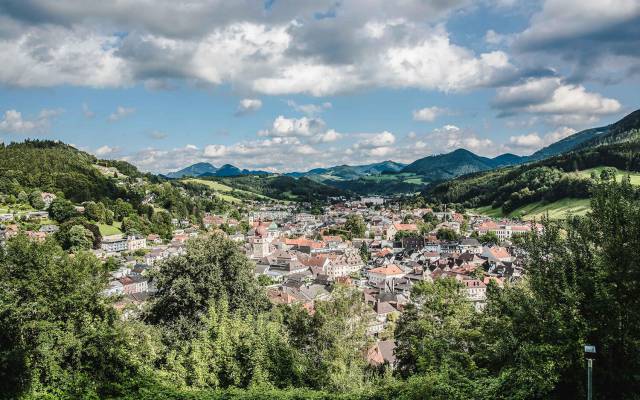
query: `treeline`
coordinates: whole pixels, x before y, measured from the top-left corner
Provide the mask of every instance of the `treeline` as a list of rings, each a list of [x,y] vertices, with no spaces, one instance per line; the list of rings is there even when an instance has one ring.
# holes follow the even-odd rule
[[[220,182],[234,188],[263,195],[274,199],[285,200],[291,200],[311,202],[316,201],[323,201],[330,197],[336,197],[346,195],[345,191],[317,182],[305,177],[295,178],[287,176],[242,175],[244,176],[227,177],[205,178]]]
[[[586,198],[590,197],[594,183],[593,179],[581,177],[568,172],[570,172],[605,166],[614,167],[624,171],[640,171],[640,141],[596,147],[567,153],[545,160],[520,166],[473,174],[442,183],[429,188],[424,192],[424,196],[430,201],[461,204],[466,208],[470,208],[490,205],[494,208],[502,207],[503,213],[508,213],[521,206],[538,201],[550,202],[569,197],[578,198]]]
[[[364,304],[360,291],[335,285],[330,301],[316,302],[312,311],[299,306],[272,306],[253,276],[253,265],[232,241],[219,234],[189,242],[187,254],[166,260],[154,278],[158,291],[148,306],[123,321],[107,299],[99,295],[105,283],[106,267],[86,252],[70,257],[53,242],[37,243],[19,235],[0,250],[0,354],[0,393],[7,398],[254,399],[561,399],[586,397],[584,344],[596,345],[598,353],[594,371],[594,389],[598,399],[636,399],[640,389],[640,298],[635,294],[640,280],[640,203],[633,199],[633,189],[628,181],[618,183],[612,180],[599,183],[594,190],[591,213],[562,222],[545,222],[544,234],[525,236],[526,278],[501,288],[490,282],[485,312],[477,313],[453,278],[416,284],[395,330],[397,369],[368,366],[363,358],[371,343],[365,332],[373,312]]]

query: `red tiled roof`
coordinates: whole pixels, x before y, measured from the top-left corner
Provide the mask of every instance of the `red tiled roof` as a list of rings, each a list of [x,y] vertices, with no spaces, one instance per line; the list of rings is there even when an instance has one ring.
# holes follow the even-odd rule
[[[394,264],[389,265],[372,269],[368,272],[373,273],[385,275],[395,275],[404,274],[404,272],[398,266]]]

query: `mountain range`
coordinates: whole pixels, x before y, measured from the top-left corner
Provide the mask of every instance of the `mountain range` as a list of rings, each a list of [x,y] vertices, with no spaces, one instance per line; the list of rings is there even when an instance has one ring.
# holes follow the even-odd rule
[[[209,163],[201,162],[189,166],[180,170],[166,174],[165,176],[172,179],[177,179],[185,177],[209,177],[213,176],[218,177],[225,177],[247,175],[266,175],[271,174],[266,171],[241,169],[230,164],[225,164],[218,168]]]
[[[444,181],[467,174],[538,161],[560,154],[600,144],[614,143],[635,138],[638,134],[637,130],[640,123],[640,110],[636,110],[615,123],[606,126],[588,129],[573,134],[537,151],[529,156],[522,156],[506,153],[493,158],[483,157],[465,149],[459,149],[443,154],[426,156],[407,165],[389,160],[377,163],[361,165],[342,165],[324,168],[317,168],[304,172],[290,172],[282,175],[297,178],[305,177],[320,183],[363,194],[374,193],[387,193],[391,191],[418,191],[432,183]],[[230,177],[248,175],[270,175],[267,171],[241,169],[227,163],[219,168],[207,163],[197,163],[178,171],[167,174],[168,178],[197,177]]]

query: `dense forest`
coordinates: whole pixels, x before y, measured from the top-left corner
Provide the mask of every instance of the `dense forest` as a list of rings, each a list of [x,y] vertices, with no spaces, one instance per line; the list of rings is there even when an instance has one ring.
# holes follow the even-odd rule
[[[209,179],[215,181],[220,182],[233,188],[255,193],[266,196],[273,199],[301,201],[308,201],[325,200],[329,197],[345,196],[349,194],[343,190],[319,183],[305,177],[295,178],[288,176],[242,175],[243,176],[225,177],[201,177],[201,179]]]
[[[564,399],[585,397],[585,364],[582,346],[593,343],[598,349],[594,378],[595,394],[602,399],[635,399],[640,391],[640,298],[636,293],[640,280],[640,206],[628,181],[602,180],[593,188],[592,213],[560,222],[545,221],[544,234],[525,236],[526,278],[503,288],[489,284],[487,310],[477,314],[455,280],[443,279],[414,286],[411,303],[398,321],[395,332],[397,368],[373,368],[365,363],[363,355],[370,344],[364,331],[369,317],[361,293],[348,287],[335,286],[330,301],[317,303],[313,314],[300,307],[272,306],[253,276],[253,266],[236,245],[221,234],[195,239],[188,244],[187,254],[165,260],[156,275],[158,293],[143,311],[125,320],[100,293],[106,282],[107,266],[81,250],[71,257],[54,241],[34,242],[19,234],[0,250],[0,397],[11,398],[247,399]]]

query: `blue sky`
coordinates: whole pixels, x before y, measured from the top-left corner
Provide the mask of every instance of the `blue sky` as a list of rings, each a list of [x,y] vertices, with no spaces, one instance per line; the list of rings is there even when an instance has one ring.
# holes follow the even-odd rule
[[[611,123],[638,107],[640,57],[640,1],[590,2],[550,0],[524,3],[506,0],[436,2],[409,0],[393,3],[380,0],[310,1],[276,0],[271,2],[194,0],[185,2],[132,0],[115,3],[94,0],[11,0],[0,3],[0,51],[5,64],[0,70],[0,137],[5,143],[32,138],[58,139],[101,157],[126,159],[146,171],[167,172],[200,161],[279,171],[305,170],[320,166],[367,163],[390,159],[405,162],[463,147],[489,157],[508,152],[527,154],[584,128]]]

